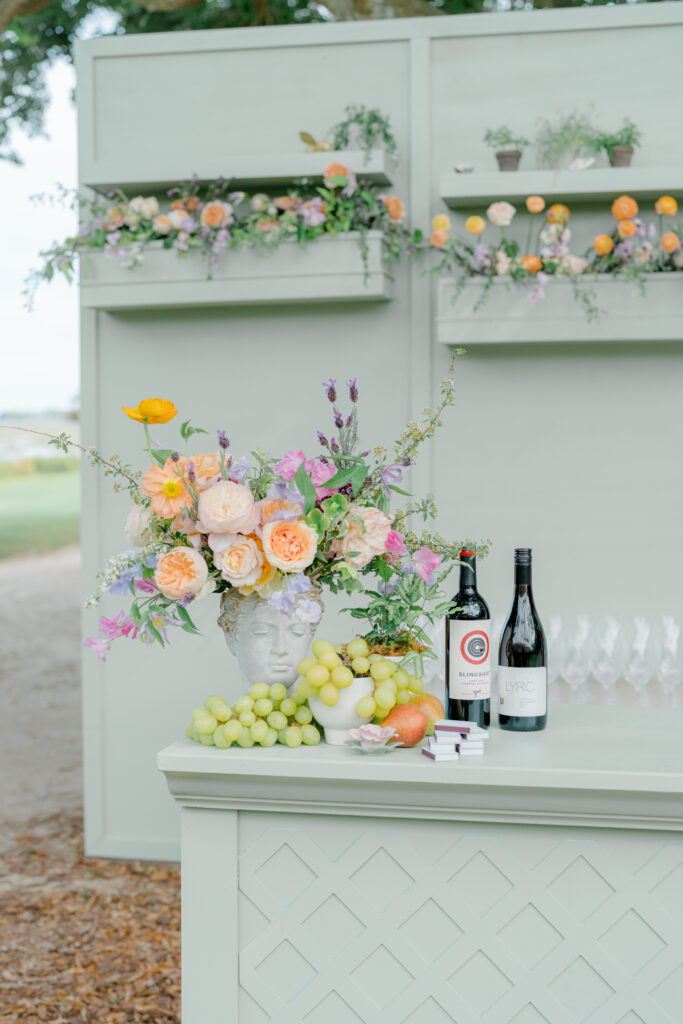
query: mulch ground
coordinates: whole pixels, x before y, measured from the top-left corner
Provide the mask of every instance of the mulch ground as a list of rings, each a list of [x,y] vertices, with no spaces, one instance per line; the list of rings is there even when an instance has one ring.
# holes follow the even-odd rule
[[[81,817],[52,816],[31,820],[17,829],[7,852],[0,854],[0,1024],[72,1024],[85,1021],[112,1024],[180,1024],[180,872],[177,865],[106,861],[83,856]]]

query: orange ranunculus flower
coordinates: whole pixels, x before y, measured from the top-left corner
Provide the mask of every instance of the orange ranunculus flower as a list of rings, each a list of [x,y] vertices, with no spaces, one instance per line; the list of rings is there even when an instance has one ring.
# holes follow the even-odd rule
[[[208,566],[202,555],[191,547],[178,546],[160,557],[155,570],[154,579],[161,592],[170,599],[179,600],[192,594],[196,594],[208,580]]]
[[[286,521],[281,520],[268,522],[263,529],[262,536],[263,551],[269,563],[284,572],[300,572],[312,564],[316,555],[318,543],[318,533],[302,520]]]
[[[612,252],[614,245],[612,238],[609,235],[601,234],[596,236],[593,243],[596,253],[600,255],[606,255]]]
[[[397,195],[388,195],[384,197],[384,204],[390,219],[397,223],[403,220],[405,216],[405,208],[403,203]]]
[[[611,209],[612,214],[616,220],[622,220],[635,217],[638,213],[639,208],[637,202],[631,197],[627,195],[622,195],[613,202]]]
[[[541,196],[533,195],[526,198],[526,206],[529,213],[536,214],[542,212],[545,208],[545,201]]]
[[[561,203],[557,203],[550,206],[547,211],[546,215],[548,222],[564,224],[570,219],[571,215],[567,206]]]
[[[430,237],[430,243],[432,246],[441,249],[448,241],[448,235],[446,231],[440,230],[434,230]]]
[[[186,209],[190,212],[195,212],[198,208],[200,204],[199,198],[195,196],[187,196],[189,197],[184,197],[183,201]]]
[[[618,222],[617,230],[620,237],[623,239],[631,237],[636,233],[637,227],[634,221],[630,219],[623,219]]]
[[[465,223],[465,227],[468,233],[475,235],[481,235],[485,229],[486,225],[485,220],[480,216],[470,216]]]
[[[671,254],[677,250],[681,243],[678,235],[674,232],[667,232],[661,236],[660,243],[661,247],[666,254]]]
[[[435,231],[449,231],[451,227],[451,222],[449,217],[443,213],[434,217],[432,223],[432,229]]]
[[[302,200],[298,197],[285,195],[276,198],[273,200],[275,207],[282,211],[289,211],[296,210],[302,205]]]
[[[678,203],[673,197],[666,195],[660,197],[655,204],[655,210],[658,215],[675,216],[678,210]]]
[[[345,165],[339,162],[331,162],[326,167],[324,171],[324,179],[329,179],[335,177],[349,177],[349,168]]]
[[[535,274],[539,272],[542,268],[542,261],[537,255],[531,254],[522,257],[520,261],[521,264],[527,272]]]
[[[188,460],[182,457],[176,462],[169,457],[163,467],[151,466],[146,472],[141,485],[141,491],[151,498],[151,508],[154,513],[166,519],[172,519],[181,513],[185,505],[192,507],[192,498],[186,488],[183,476]]]
[[[121,407],[125,414],[130,418],[138,422],[142,422],[146,420],[148,424],[154,424],[167,423],[177,414],[177,410],[173,402],[167,400],[156,398],[143,400],[134,408]]]
[[[170,207],[172,209],[179,210],[186,214],[187,210],[185,203],[185,199],[177,198],[171,202]]]

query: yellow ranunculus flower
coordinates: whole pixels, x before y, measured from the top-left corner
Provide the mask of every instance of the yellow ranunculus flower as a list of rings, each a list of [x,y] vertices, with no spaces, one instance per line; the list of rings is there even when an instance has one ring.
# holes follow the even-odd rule
[[[527,209],[530,213],[535,214],[542,212],[545,208],[545,201],[541,196],[533,195],[526,198],[526,205]]]
[[[137,407],[133,408],[121,407],[123,412],[130,418],[138,422],[142,422],[146,421],[149,424],[154,424],[167,423],[177,414],[177,410],[173,402],[167,400],[156,398],[142,400]]]
[[[466,220],[465,227],[468,233],[475,235],[480,235],[485,230],[486,224],[485,220],[479,216],[471,216]]]
[[[436,215],[433,219],[432,225],[433,231],[449,231],[451,227],[450,219],[446,214]]]

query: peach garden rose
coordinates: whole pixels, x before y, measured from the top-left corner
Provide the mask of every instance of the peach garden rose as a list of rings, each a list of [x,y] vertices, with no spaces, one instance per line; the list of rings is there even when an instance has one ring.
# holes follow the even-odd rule
[[[161,556],[157,564],[154,578],[157,586],[163,595],[170,599],[179,600],[190,595],[196,595],[208,580],[208,567],[203,557],[191,547],[178,546]]]
[[[251,490],[243,485],[225,480],[202,492],[199,497],[198,508],[199,520],[207,533],[250,533],[258,523],[258,513]]]
[[[224,535],[220,538],[226,541],[224,549],[214,555],[214,561],[223,578],[235,587],[252,586],[259,581],[263,573],[264,561],[263,555],[255,539],[239,535]]]
[[[384,552],[392,525],[391,520],[378,509],[373,507],[354,508],[347,518],[347,530],[341,541],[340,548],[341,553],[349,563],[357,568],[362,568],[368,564],[372,558]],[[362,520],[364,530],[358,522],[357,519]]]
[[[313,563],[317,552],[318,536],[316,531],[301,520],[287,521],[279,520],[269,522],[263,527],[262,540],[265,556],[270,564],[285,572],[300,572]]]

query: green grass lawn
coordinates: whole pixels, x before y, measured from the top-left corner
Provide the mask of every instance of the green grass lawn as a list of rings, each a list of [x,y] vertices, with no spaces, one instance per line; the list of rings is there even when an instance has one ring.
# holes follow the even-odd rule
[[[46,552],[79,540],[79,475],[77,471],[71,470],[66,472],[59,472],[0,475],[0,559],[16,554]]]

